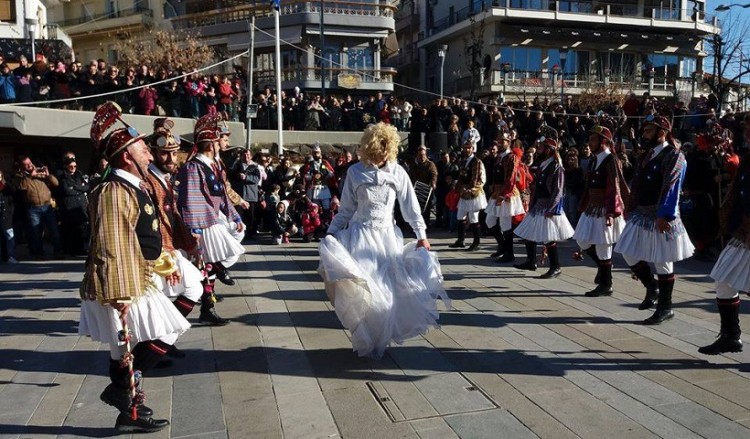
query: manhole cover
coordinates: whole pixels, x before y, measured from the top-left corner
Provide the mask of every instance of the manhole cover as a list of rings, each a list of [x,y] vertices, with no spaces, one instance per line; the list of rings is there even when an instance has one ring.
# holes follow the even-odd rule
[[[368,388],[392,422],[400,422],[456,414],[475,412],[498,408],[482,391],[459,373],[444,373],[423,377],[414,382],[396,381],[378,381],[366,383]]]

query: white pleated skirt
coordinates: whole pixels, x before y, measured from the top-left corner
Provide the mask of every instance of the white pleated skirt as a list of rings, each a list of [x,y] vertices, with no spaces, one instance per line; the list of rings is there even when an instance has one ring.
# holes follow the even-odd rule
[[[679,217],[669,223],[672,227],[671,232],[661,233],[656,229],[654,219],[643,215],[635,211],[629,218],[615,247],[614,251],[622,254],[632,259],[656,263],[677,262],[693,256],[694,247]]]
[[[190,323],[180,314],[175,306],[161,291],[162,286],[160,277],[153,275],[152,280],[153,284],[148,286],[144,295],[136,299],[130,306],[128,314],[128,326],[133,335],[132,346],[141,341],[154,340],[171,335],[181,335],[190,327]],[[95,300],[83,300],[81,304],[80,321],[78,333],[83,336],[88,336],[95,341],[112,344],[119,344],[118,333],[122,328],[118,311],[109,305],[105,305]]]
[[[625,227],[626,223],[622,215],[614,218],[612,226],[606,226],[606,217],[591,215],[584,213],[580,217],[573,236],[576,241],[594,244],[606,244],[611,245],[616,243],[619,239]]]
[[[723,250],[709,275],[717,282],[721,282],[726,283],[736,290],[746,292],[750,291],[750,246],[742,242],[734,237]]]
[[[497,218],[512,217],[525,213],[523,203],[520,196],[513,196],[499,203],[493,198],[490,199],[485,210],[488,216],[493,216]]]
[[[236,223],[228,221],[226,217],[223,213],[219,213],[219,223],[206,229],[202,229],[200,244],[205,262],[221,262],[229,259],[238,257],[246,252],[241,242],[244,237],[244,231],[238,231]]]
[[[463,218],[466,214],[474,212],[479,212],[485,209],[488,205],[486,197],[482,190],[476,198],[469,199],[465,199],[461,198],[458,204],[458,218]]]
[[[575,232],[563,211],[558,215],[547,218],[542,210],[530,210],[515,230],[515,234],[519,237],[526,240],[541,243],[564,241],[572,237]]]

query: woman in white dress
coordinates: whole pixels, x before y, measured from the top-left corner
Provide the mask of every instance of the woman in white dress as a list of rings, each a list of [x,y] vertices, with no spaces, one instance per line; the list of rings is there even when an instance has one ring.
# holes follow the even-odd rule
[[[325,283],[326,292],[334,305],[336,314],[342,323],[351,333],[353,348],[359,355],[380,358],[391,341],[401,344],[404,340],[423,334],[430,326],[435,326],[438,316],[436,300],[440,297],[448,308],[449,300],[443,287],[441,269],[436,255],[431,252],[415,192],[406,172],[395,160],[400,139],[395,128],[382,123],[370,126],[365,130],[358,153],[362,161],[350,167],[344,183],[339,211],[329,226],[328,235],[319,245],[320,259],[319,272]],[[394,223],[393,213],[396,200],[405,219],[416,233],[417,241],[404,245],[402,232]]]

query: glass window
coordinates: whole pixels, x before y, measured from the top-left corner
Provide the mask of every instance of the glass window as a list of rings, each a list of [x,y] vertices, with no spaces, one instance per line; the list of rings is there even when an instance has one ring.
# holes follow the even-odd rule
[[[372,49],[368,47],[356,47],[348,49],[348,67],[351,69],[374,69],[374,58]]]
[[[682,59],[682,64],[680,76],[686,78],[691,77],[696,70],[697,66],[696,58],[693,58],[686,57]]]
[[[15,0],[0,0],[0,21],[9,22],[16,22],[15,9]]]
[[[340,61],[340,48],[338,44],[327,44],[322,52],[323,53],[319,53],[320,57],[316,57],[316,66],[320,66],[322,61],[325,60],[325,64],[324,64],[326,68],[338,68]]]

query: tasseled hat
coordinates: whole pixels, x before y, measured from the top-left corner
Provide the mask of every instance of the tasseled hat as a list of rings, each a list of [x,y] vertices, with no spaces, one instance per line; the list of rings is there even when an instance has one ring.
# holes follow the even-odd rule
[[[158,118],[154,120],[154,133],[148,137],[148,142],[152,149],[163,151],[176,151],[180,149],[181,141],[182,140],[179,135],[173,134],[171,130],[174,126],[174,122],[168,118]]]
[[[218,112],[213,114],[207,114],[196,121],[194,132],[194,141],[196,144],[204,142],[211,142],[219,140],[222,133],[220,125],[222,121],[222,116]]]
[[[650,115],[645,118],[643,123],[643,127],[651,125],[655,126],[660,129],[665,130],[667,133],[671,133],[672,125],[668,118],[664,116],[658,115]]]
[[[129,146],[146,137],[140,134],[132,127],[123,121],[121,117],[122,112],[120,107],[114,102],[108,101],[99,107],[96,112],[93,119],[90,131],[90,136],[96,153],[110,161],[125,150]],[[119,120],[125,127],[116,129],[109,131]]]
[[[598,124],[592,127],[589,131],[589,133],[598,135],[601,138],[609,142],[613,142],[613,137],[612,133],[609,128]]]

